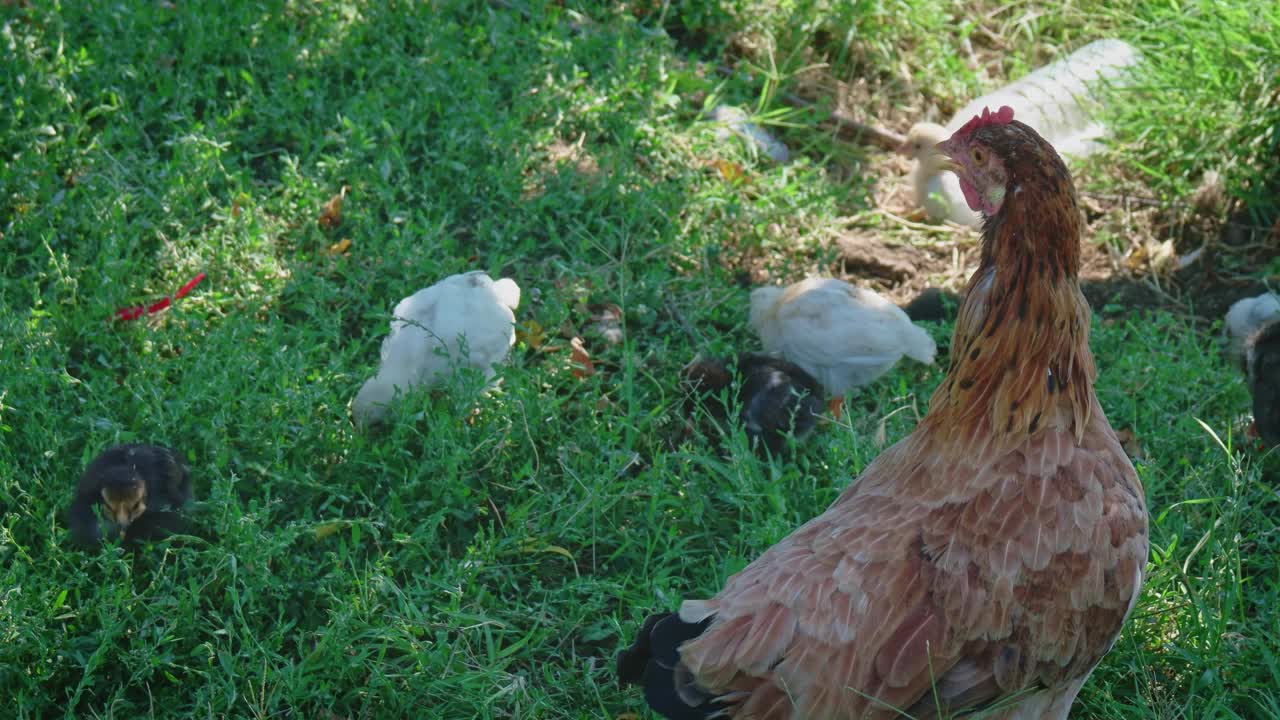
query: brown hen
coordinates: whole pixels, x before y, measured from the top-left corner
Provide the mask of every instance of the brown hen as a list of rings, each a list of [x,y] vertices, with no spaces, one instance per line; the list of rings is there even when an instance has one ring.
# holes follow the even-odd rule
[[[618,663],[620,680],[643,684],[648,704],[669,718],[858,719],[900,717],[941,718],[981,709],[1001,719],[1065,718],[1087,676],[1112,645],[1140,592],[1148,550],[1147,519],[1142,487],[1093,392],[1095,368],[1088,346],[1090,311],[1077,283],[1081,223],[1073,182],[1056,151],[1004,107],[976,118],[938,146],[955,164],[968,204],[985,215],[980,267],[971,279],[955,327],[950,368],[916,431],[877,457],[827,511],[799,528],[730,579],[714,599],[684,601],[678,615],[652,616]]]

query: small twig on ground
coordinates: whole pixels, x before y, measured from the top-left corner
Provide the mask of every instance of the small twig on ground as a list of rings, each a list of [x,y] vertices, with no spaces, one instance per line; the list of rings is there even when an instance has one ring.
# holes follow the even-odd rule
[[[836,109],[832,109],[829,113],[825,124],[833,125],[837,135],[852,141],[861,141],[865,138],[877,145],[889,150],[895,150],[905,142],[905,137],[889,130],[855,120]],[[816,110],[816,104],[792,93],[781,93],[781,97],[788,105],[808,110]],[[736,73],[733,68],[723,65],[716,67],[719,73],[726,76],[732,76]]]
[[[664,296],[663,300],[666,311],[681,327],[686,332],[697,347],[706,347],[708,343],[706,338],[699,333],[686,319],[669,296]]]
[[[865,138],[887,150],[897,150],[905,141],[905,137],[895,132],[873,125],[866,124],[853,119],[838,110],[834,109],[829,112],[828,121],[834,124],[837,135],[844,136],[849,140],[859,141]],[[784,93],[781,98],[790,105],[806,109],[815,109],[815,104],[791,93]]]
[[[928,232],[960,233],[970,230],[970,228],[953,224],[930,224],[915,222],[897,215],[882,208],[878,210],[878,214],[896,223],[908,228],[921,231]],[[861,215],[855,216],[853,220],[859,220]]]

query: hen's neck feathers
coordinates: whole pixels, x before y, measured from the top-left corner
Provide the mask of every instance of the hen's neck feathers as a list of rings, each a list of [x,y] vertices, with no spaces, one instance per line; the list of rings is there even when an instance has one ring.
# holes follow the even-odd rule
[[[1088,345],[1090,310],[1078,284],[1081,219],[1071,178],[1061,160],[1047,147],[1018,147],[1007,164],[1010,178],[1002,209],[984,225],[979,269],[969,280],[954,332],[949,373],[932,397],[924,426],[972,446],[975,431],[990,435],[980,442],[1001,447],[1016,445],[1047,426],[1066,427],[1080,440],[1091,418],[1095,367]]]

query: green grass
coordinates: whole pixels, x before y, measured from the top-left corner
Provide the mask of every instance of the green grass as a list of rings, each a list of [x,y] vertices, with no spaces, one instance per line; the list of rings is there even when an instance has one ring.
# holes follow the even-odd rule
[[[727,576],[825,506],[874,455],[882,417],[889,442],[908,434],[942,371],[907,363],[854,399],[845,423],[823,429],[788,462],[756,462],[739,433],[724,445],[684,433],[675,374],[696,352],[754,348],[739,271],[751,266],[788,279],[825,266],[827,231],[867,207],[868,178],[837,183],[832,142],[798,128],[784,134],[809,152],[788,166],[771,165],[698,120],[705,105],[724,100],[776,113],[781,107],[757,79],[718,77],[713,66],[738,23],[735,8],[683,3],[663,20],[709,30],[704,45],[677,45],[645,14],[607,6],[465,2],[330,3],[272,2],[0,5],[0,151],[0,469],[0,694],[17,717],[611,717],[642,704],[612,680],[612,659],[648,611],[712,593]],[[1152,576],[1135,618],[1082,695],[1075,718],[1280,717],[1280,602],[1276,460],[1242,451],[1230,431],[1248,405],[1243,380],[1219,355],[1220,341],[1186,316],[1109,308],[1093,328],[1101,399],[1114,425],[1137,434],[1153,523]],[[450,393],[412,396],[385,431],[357,434],[345,407],[374,365],[394,302],[447,274],[477,267],[514,276],[525,290],[518,321],[549,329],[551,349],[516,346],[501,393],[480,399],[464,380]],[[176,446],[193,467],[202,535],[138,554],[70,549],[61,516],[83,464],[107,445],[135,439]],[[888,20],[893,4],[840,44],[894,98],[890,53],[907,20]],[[942,15],[921,26],[940,34],[916,56],[955,98],[980,82],[954,61],[955,28]],[[1043,43],[1088,37],[1089,16],[1048,14],[1016,38],[1009,73],[1036,63]],[[194,293],[151,321],[111,323],[112,311],[165,296],[201,269],[210,275]],[[582,303],[615,302],[625,310],[626,342],[613,347],[590,333]],[[576,379],[558,328],[567,323],[584,333],[598,373]],[[831,24],[816,3],[789,7],[788,28]],[[349,185],[340,227],[318,226],[322,206]],[[713,162],[737,163],[747,181],[727,182]],[[1224,70],[1223,82],[1244,92],[1252,81]],[[1115,13],[1096,22],[1144,32]],[[1169,142],[1189,148],[1197,134],[1171,132]],[[353,241],[347,256],[326,252],[342,238]],[[929,327],[944,348],[951,328]],[[796,68],[784,52],[779,79]]]

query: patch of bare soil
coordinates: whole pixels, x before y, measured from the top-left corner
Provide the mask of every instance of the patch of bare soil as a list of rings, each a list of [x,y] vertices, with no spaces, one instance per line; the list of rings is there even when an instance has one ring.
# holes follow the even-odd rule
[[[1280,228],[1251,228],[1239,218],[1207,217],[1188,206],[1167,207],[1147,198],[1084,193],[1081,198],[1087,221],[1081,271],[1082,289],[1095,310],[1104,315],[1125,315],[1150,307],[1191,314],[1208,322],[1221,318],[1234,301],[1266,291],[1258,271],[1280,255]],[[831,238],[837,258],[828,271],[853,283],[873,288],[903,306],[929,286],[958,293],[977,266],[979,249],[978,231],[954,226],[930,226],[905,219],[912,211],[906,177],[910,161],[890,153],[871,160],[871,173],[882,179],[871,193],[879,212],[853,218]]]

